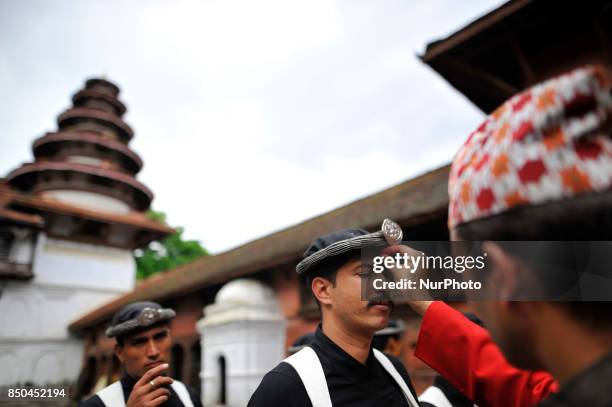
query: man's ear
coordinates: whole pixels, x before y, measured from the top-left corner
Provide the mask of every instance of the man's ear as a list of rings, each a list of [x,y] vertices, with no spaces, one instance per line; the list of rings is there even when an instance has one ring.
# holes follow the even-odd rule
[[[117,357],[122,364],[124,362],[123,353],[124,348],[120,345],[117,342],[114,347],[114,352]]]
[[[510,255],[500,246],[496,242],[487,241],[483,243],[483,250],[487,255],[492,267],[488,268],[492,274],[488,280],[489,288],[493,290],[491,293],[495,297],[493,299],[500,301],[516,300],[517,290],[519,286],[520,272],[521,266],[517,260]]]
[[[316,299],[322,304],[331,305],[331,289],[333,285],[330,280],[320,277],[315,277],[311,283],[311,289]]]

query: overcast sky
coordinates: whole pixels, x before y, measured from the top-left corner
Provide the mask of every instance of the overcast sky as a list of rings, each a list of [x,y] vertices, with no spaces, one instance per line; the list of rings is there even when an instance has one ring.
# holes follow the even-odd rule
[[[171,225],[185,226],[187,237],[197,239],[212,252],[223,251],[376,192],[449,162],[457,148],[482,118],[482,113],[417,58],[427,43],[447,35],[503,3],[495,0],[452,1],[370,0],[222,0],[65,1],[0,0],[0,176],[32,158],[31,141],[56,127],[56,116],[70,106],[70,96],[82,86],[86,78],[104,74],[123,89],[120,96],[129,109],[124,119],[136,130],[131,146],[146,162],[138,178],[155,193],[154,208],[166,212]]]

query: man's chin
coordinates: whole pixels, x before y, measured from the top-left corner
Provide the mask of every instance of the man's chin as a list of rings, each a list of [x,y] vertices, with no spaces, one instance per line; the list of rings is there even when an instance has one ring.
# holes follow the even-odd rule
[[[368,315],[371,319],[379,321],[383,326],[378,329],[382,329],[385,328],[389,320],[393,307],[394,306],[391,303],[387,304],[372,304],[368,305],[366,311]]]
[[[384,315],[386,314],[380,315],[373,315],[369,318],[368,319],[368,324],[369,330],[370,330],[374,333],[378,331],[387,327],[389,320],[389,314]]]

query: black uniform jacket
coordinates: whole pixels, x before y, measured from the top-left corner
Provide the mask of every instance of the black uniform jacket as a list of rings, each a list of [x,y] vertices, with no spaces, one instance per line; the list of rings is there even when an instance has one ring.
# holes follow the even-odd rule
[[[560,389],[558,393],[551,395],[539,405],[542,407],[572,407],[576,406],[601,407],[612,407],[612,352],[582,373],[577,376]]]
[[[124,374],[121,380],[122,390],[123,388],[124,399],[126,403],[137,380],[126,374]],[[170,396],[166,403],[162,404],[161,407],[184,407],[178,396],[170,386],[167,387],[170,391]],[[90,398],[77,404],[80,407],[106,407],[96,394]],[[195,390],[189,386],[186,385],[189,394],[194,407],[202,407],[202,405],[199,396]],[[111,406],[106,406],[107,407],[113,407]]]
[[[399,386],[376,359],[371,349],[365,365],[360,363],[324,335],[319,326],[312,341],[309,346],[315,351],[322,365],[333,406],[370,407],[378,406],[382,407],[409,406]],[[294,368],[287,363],[282,362],[271,371],[265,375],[261,383],[249,401],[248,407],[311,407],[312,405],[302,382]],[[387,355],[414,395],[417,399],[408,374],[404,366],[394,357]]]

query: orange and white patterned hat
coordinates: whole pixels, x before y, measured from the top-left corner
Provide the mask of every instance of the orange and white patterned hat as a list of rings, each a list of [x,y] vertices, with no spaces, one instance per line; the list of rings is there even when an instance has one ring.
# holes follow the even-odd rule
[[[586,193],[612,189],[612,103],[611,80],[602,66],[585,66],[546,81],[512,97],[491,114],[469,137],[454,158],[449,177],[449,228],[478,219],[499,214],[520,206],[528,206],[566,199]]]

